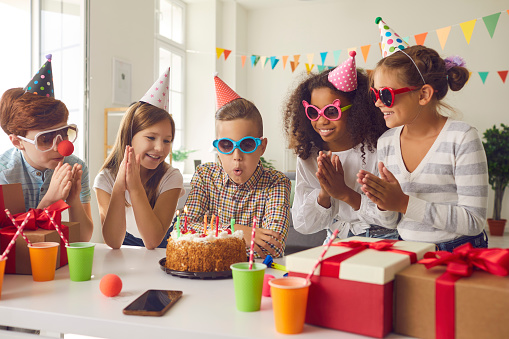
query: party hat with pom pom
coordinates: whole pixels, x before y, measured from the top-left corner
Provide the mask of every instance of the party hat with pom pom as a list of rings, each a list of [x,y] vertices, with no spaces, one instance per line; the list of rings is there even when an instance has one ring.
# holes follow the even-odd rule
[[[38,95],[49,97],[54,97],[54,92],[52,70],[52,63],[51,65],[52,54],[46,55],[47,60],[44,64],[34,76],[24,89],[26,93],[29,92]]]
[[[381,17],[376,17],[375,23],[379,25],[380,34],[381,40],[381,47],[382,57],[386,57],[392,54],[397,51],[402,50],[409,47],[408,43],[396,33],[383,21]]]
[[[348,59],[328,74],[328,78],[329,82],[333,84],[337,89],[343,92],[349,92],[353,91],[357,89],[357,75],[356,64],[355,60],[356,52],[354,51],[349,52],[350,57]]]
[[[163,72],[159,78],[146,93],[139,101],[142,102],[148,103],[156,107],[163,109],[169,113],[168,105],[169,107],[169,87],[170,67],[167,70]]]
[[[216,93],[216,109],[218,109],[230,102],[241,97],[225,83],[218,77],[216,72],[214,76],[215,85]]]

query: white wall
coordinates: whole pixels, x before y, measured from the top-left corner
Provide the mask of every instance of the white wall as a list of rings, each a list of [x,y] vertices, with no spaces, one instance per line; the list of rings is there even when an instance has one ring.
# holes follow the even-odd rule
[[[138,101],[150,87],[156,79],[154,72],[154,1],[144,1],[142,6],[140,1],[132,0],[112,1],[90,0],[90,96],[89,159],[90,183],[92,187],[94,179],[103,163],[103,147],[104,109],[108,107],[115,107],[112,100],[112,90],[113,58],[118,58],[132,63],[132,101]],[[102,241],[101,229],[95,194],[92,193],[92,205],[94,228],[93,241]]]
[[[213,74],[217,70],[221,78],[242,96],[254,102],[263,114],[265,135],[270,140],[265,158],[273,160],[279,170],[291,169],[291,163],[284,165],[286,142],[282,131],[281,108],[285,97],[305,71],[306,53],[315,53],[314,63],[319,62],[319,52],[357,47],[357,67],[372,68],[380,58],[378,47],[373,46],[365,64],[360,51],[360,45],[374,44],[379,42],[378,28],[374,21],[377,16],[381,17],[402,36],[411,36],[410,44],[415,44],[413,35],[429,31],[425,45],[437,49],[443,57],[457,53],[466,59],[468,67],[475,72],[466,87],[461,91],[448,93],[448,102],[462,112],[462,118],[482,131],[501,122],[509,123],[506,101],[509,93],[509,79],[503,85],[496,71],[508,69],[507,56],[509,52],[509,16],[505,11],[509,8],[507,0],[460,0],[417,2],[398,0],[382,2],[377,0],[357,1],[317,1],[313,2],[287,1],[270,8],[247,9],[232,0],[187,0],[187,19],[186,109],[185,116],[186,129],[185,148],[200,150],[192,154],[186,168],[191,168],[191,160],[214,161],[215,157],[210,151],[214,133],[215,98]],[[118,0],[101,1],[91,0],[91,39],[90,44],[91,80],[90,177],[92,182],[103,161],[103,109],[112,106],[112,58],[117,57],[131,62],[133,66],[132,91],[133,102],[141,97],[157,77],[154,73],[154,1]],[[281,59],[275,69],[271,71],[270,62],[263,70],[261,64],[251,69],[249,56],[245,68],[241,67],[240,54],[275,56],[301,54],[300,64],[295,73],[291,74],[289,62],[283,71]],[[469,46],[457,24],[494,13],[502,11],[494,38],[490,38],[482,20],[478,20]],[[444,51],[440,46],[434,30],[454,24]],[[228,60],[216,59],[216,46],[233,50]],[[94,240],[100,239],[100,225],[94,196],[92,202],[96,230]],[[505,194],[503,217],[509,218],[509,193]],[[490,71],[486,84],[482,84],[477,71]],[[333,56],[329,54],[325,64],[333,65]],[[343,51],[339,62],[345,60],[347,53]],[[492,195],[488,214],[492,214]]]

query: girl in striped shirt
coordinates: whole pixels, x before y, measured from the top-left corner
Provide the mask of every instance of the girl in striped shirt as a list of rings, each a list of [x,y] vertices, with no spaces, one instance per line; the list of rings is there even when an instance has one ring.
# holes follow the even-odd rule
[[[488,174],[486,156],[477,130],[468,124],[442,115],[442,110],[451,108],[442,102],[449,88],[454,91],[460,90],[468,80],[469,73],[460,57],[444,60],[432,49],[422,46],[413,46],[394,53],[379,61],[371,77],[372,86],[371,91],[373,100],[384,116],[386,124],[390,129],[381,136],[377,144],[379,177],[362,169],[358,174],[358,182],[362,184],[362,189],[377,207],[371,206],[373,215],[379,219],[379,224],[389,228],[397,228],[402,240],[436,243],[439,250],[450,250],[468,241],[476,247],[488,247],[485,229],[488,189]]]

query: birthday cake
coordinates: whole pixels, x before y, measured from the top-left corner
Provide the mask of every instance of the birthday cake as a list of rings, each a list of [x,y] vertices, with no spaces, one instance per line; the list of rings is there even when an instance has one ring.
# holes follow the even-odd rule
[[[189,233],[177,235],[177,231],[173,231],[168,239],[166,254],[166,267],[171,270],[190,272],[217,272],[230,271],[230,265],[239,262],[244,262],[247,260],[246,251],[246,246],[243,235],[243,231],[238,230],[231,234],[225,231],[221,231],[216,238],[213,234],[205,235],[197,233],[193,234]]]

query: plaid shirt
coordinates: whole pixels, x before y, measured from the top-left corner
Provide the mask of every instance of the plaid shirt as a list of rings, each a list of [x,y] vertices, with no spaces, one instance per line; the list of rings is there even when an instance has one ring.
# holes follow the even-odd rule
[[[232,181],[223,169],[221,165],[213,163],[206,163],[198,167],[191,182],[192,187],[186,203],[188,214],[188,228],[192,228],[198,232],[203,232],[203,223],[204,215],[208,213],[209,219],[213,214],[220,217],[219,225],[223,227],[229,226],[231,218],[235,218],[235,223],[252,227],[253,217],[256,216],[258,220],[257,228],[269,229],[281,234],[283,247],[279,249],[272,246],[277,251],[277,257],[283,256],[288,232],[290,209],[289,201],[291,186],[290,180],[281,172],[271,169],[265,169],[260,163],[253,174],[246,183],[239,185]],[[260,258],[259,254],[255,252],[255,257]],[[263,250],[266,255],[271,253]]]
[[[37,208],[40,202],[45,195],[49,187],[54,170],[48,169],[42,171],[34,168],[25,160],[21,151],[16,148],[12,148],[0,155],[0,185],[16,183],[21,183],[25,202],[25,207],[27,211],[31,208]],[[80,199],[82,203],[89,203],[91,199],[91,194],[89,186],[88,168],[83,161],[74,155],[71,155],[64,158],[64,163],[68,163],[72,166],[76,163],[81,164],[83,172],[81,182],[81,186]]]

